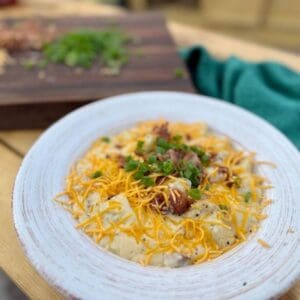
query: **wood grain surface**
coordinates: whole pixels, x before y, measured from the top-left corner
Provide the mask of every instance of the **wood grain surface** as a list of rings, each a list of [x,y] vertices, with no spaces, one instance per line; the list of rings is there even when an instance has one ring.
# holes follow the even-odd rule
[[[35,270],[28,262],[22,250],[12,225],[11,202],[11,193],[15,176],[23,156],[42,131],[40,130],[18,130],[14,131],[0,131],[0,167],[1,173],[5,175],[0,181],[0,195],[1,221],[0,232],[1,240],[6,242],[0,242],[0,266],[23,291],[32,299],[58,299],[60,295],[37,274]],[[206,47],[213,53],[219,57],[225,58],[231,55],[236,55],[242,58],[254,61],[269,60],[276,60],[300,71],[300,63],[299,56],[276,49],[255,44],[236,39],[203,29],[197,28],[174,22],[168,21],[168,27],[175,41],[178,46],[190,46],[196,44],[200,44]],[[74,0],[57,1],[47,0],[23,0],[20,6],[0,10],[0,19],[9,17],[20,18],[36,16],[54,17],[61,16],[92,16],[115,15],[123,15],[127,12],[114,6],[100,5],[86,1],[79,2]],[[284,295],[279,299],[286,300],[300,300],[300,280]]]
[[[6,199],[11,199],[11,195],[14,179],[21,162],[22,158],[17,155],[8,149],[3,145],[0,144],[0,158],[1,156],[0,172],[5,175],[1,181],[0,200],[1,215],[0,222],[0,238],[0,263],[1,267],[17,284],[30,298],[37,299],[58,299],[59,295],[55,290],[51,288],[45,280],[41,277],[39,275],[28,261],[23,251],[17,238],[12,220],[12,215],[10,202]]]
[[[94,64],[91,69],[78,72],[66,66],[54,64],[50,64],[43,70],[44,76],[39,76],[41,70],[37,69],[29,70],[17,63],[6,68],[5,74],[0,77],[0,129],[29,128],[43,128],[70,111],[86,103],[109,96],[136,91],[161,90],[194,91],[187,73],[181,78],[175,77],[175,68],[186,68],[177,53],[175,45],[166,27],[164,18],[160,14],[150,13],[151,14],[131,15],[114,18],[102,18],[98,17],[84,18],[74,18],[70,17],[54,19],[41,19],[40,22],[46,25],[52,24],[60,30],[65,32],[80,28],[103,29],[114,27],[129,35],[134,40],[128,45],[130,56],[129,61],[122,69],[118,76],[107,76],[102,73],[100,64]],[[17,61],[21,61],[28,53],[15,56]]]

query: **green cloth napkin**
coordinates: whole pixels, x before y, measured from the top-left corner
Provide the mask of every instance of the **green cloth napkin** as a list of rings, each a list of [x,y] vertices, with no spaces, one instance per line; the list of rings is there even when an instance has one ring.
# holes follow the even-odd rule
[[[218,60],[212,57],[204,48],[198,46],[192,48],[181,50],[181,56],[185,61],[192,77],[193,82],[199,93],[222,99],[242,107],[262,117],[271,123],[280,130],[300,149],[300,74],[293,71],[280,64],[273,62],[249,63],[235,57],[231,57],[224,61]]]

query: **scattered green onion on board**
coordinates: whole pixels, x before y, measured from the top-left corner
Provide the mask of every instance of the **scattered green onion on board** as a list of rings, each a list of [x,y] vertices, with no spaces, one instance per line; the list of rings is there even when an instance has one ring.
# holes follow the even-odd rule
[[[185,72],[183,68],[177,67],[179,68],[175,68],[174,71],[175,78],[183,78],[185,76]]]

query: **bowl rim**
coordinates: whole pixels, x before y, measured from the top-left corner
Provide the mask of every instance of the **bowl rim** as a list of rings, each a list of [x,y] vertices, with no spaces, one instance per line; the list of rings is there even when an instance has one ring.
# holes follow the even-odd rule
[[[12,206],[13,222],[16,233],[25,254],[35,269],[47,282],[51,286],[57,289],[59,292],[68,297],[77,298],[77,295],[73,295],[65,288],[63,284],[56,284],[50,274],[36,262],[32,255],[30,248],[23,239],[20,226],[17,221],[17,207],[18,186],[21,179],[21,170],[29,163],[29,159],[34,150],[39,147],[39,145],[51,132],[61,128],[64,123],[74,118],[78,115],[86,113],[93,108],[104,103],[114,102],[117,100],[121,101],[122,98],[135,97],[147,95],[154,96],[158,94],[164,94],[165,96],[176,95],[180,95],[189,97],[198,98],[207,101],[212,101],[216,102],[218,106],[223,106],[225,109],[230,108],[238,112],[249,116],[259,122],[265,127],[272,131],[284,141],[284,142],[296,156],[297,163],[300,165],[300,153],[296,147],[289,141],[287,137],[267,121],[247,110],[243,108],[216,98],[184,92],[166,91],[147,91],[145,92],[135,92],[117,95],[98,100],[82,106],[67,114],[55,122],[45,130],[42,133],[35,141],[25,156],[22,161],[15,179],[12,194]],[[293,275],[293,277],[283,283],[277,285],[277,289],[269,292],[268,296],[280,296],[286,291],[297,281],[300,276],[300,268],[298,273]],[[297,249],[299,255],[299,242]]]

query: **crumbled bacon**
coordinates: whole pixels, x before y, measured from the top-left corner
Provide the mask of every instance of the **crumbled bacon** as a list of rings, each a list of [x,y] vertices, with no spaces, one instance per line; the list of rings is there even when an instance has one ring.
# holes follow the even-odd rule
[[[210,152],[206,154],[209,156],[209,159],[211,162],[215,160],[217,156],[217,154],[212,152]]]
[[[219,166],[221,167],[218,167],[217,173],[209,178],[210,182],[214,183],[229,180],[230,176],[228,167],[223,166]]]
[[[228,167],[222,166],[221,165],[218,169],[218,173],[223,175],[224,176],[224,180],[228,180],[230,175],[229,172],[229,171]]]
[[[157,156],[160,161],[171,160],[175,165],[179,165],[178,164],[181,160],[192,163],[193,165],[197,167],[201,167],[201,162],[198,156],[195,152],[189,151],[191,152],[185,153],[184,151],[175,149],[170,149],[164,154],[158,154]]]
[[[170,201],[170,212],[177,215],[180,215],[184,213],[190,208],[191,204],[191,200],[189,199],[187,194],[177,189],[174,189],[170,190],[169,203]]]
[[[170,211],[169,210],[165,202],[163,194],[157,194],[154,199],[150,202],[150,208],[157,211],[163,213],[161,214],[166,214]]]
[[[198,176],[199,182],[199,184],[203,182],[207,175],[207,173],[205,169],[202,169],[202,170]]]
[[[124,168],[126,161],[125,157],[122,155],[118,155],[117,158],[119,165],[121,168]]]
[[[240,187],[240,179],[237,175],[233,173],[231,177],[230,176],[226,184],[228,188],[229,187],[230,188],[234,186],[239,187]]]
[[[166,159],[165,155],[163,154],[158,153],[157,155],[157,159],[160,161],[165,161]]]
[[[189,152],[184,156],[183,160],[184,160],[191,163],[195,166],[197,167],[201,167],[201,162],[198,156],[195,152]]]
[[[37,50],[41,49],[44,44],[54,39],[57,35],[57,30],[54,26],[44,25],[39,22],[35,21],[23,21],[13,27],[2,24],[0,26],[0,46],[10,51],[27,50]]]
[[[191,204],[192,203],[187,194],[177,189],[171,189],[170,192],[169,201],[169,205],[166,204],[165,201],[163,194],[158,194],[150,203],[150,208],[154,210],[163,214],[171,213],[173,214],[180,215],[184,213],[190,208]]]
[[[170,149],[164,154],[157,154],[157,156],[158,160],[163,161],[170,160],[176,165],[177,165],[179,161],[183,158],[184,154],[181,150],[171,149]]]
[[[154,134],[158,135],[158,136],[167,140],[170,140],[171,136],[171,135],[168,129],[168,122],[166,122],[159,126],[155,126],[153,129]]]
[[[167,180],[167,177],[165,176],[158,176],[155,181],[156,185],[159,185],[163,183]]]
[[[170,155],[169,156],[169,159],[172,160],[172,161],[176,166],[178,163],[182,158],[184,154],[181,150],[179,150],[169,149],[166,154]]]

